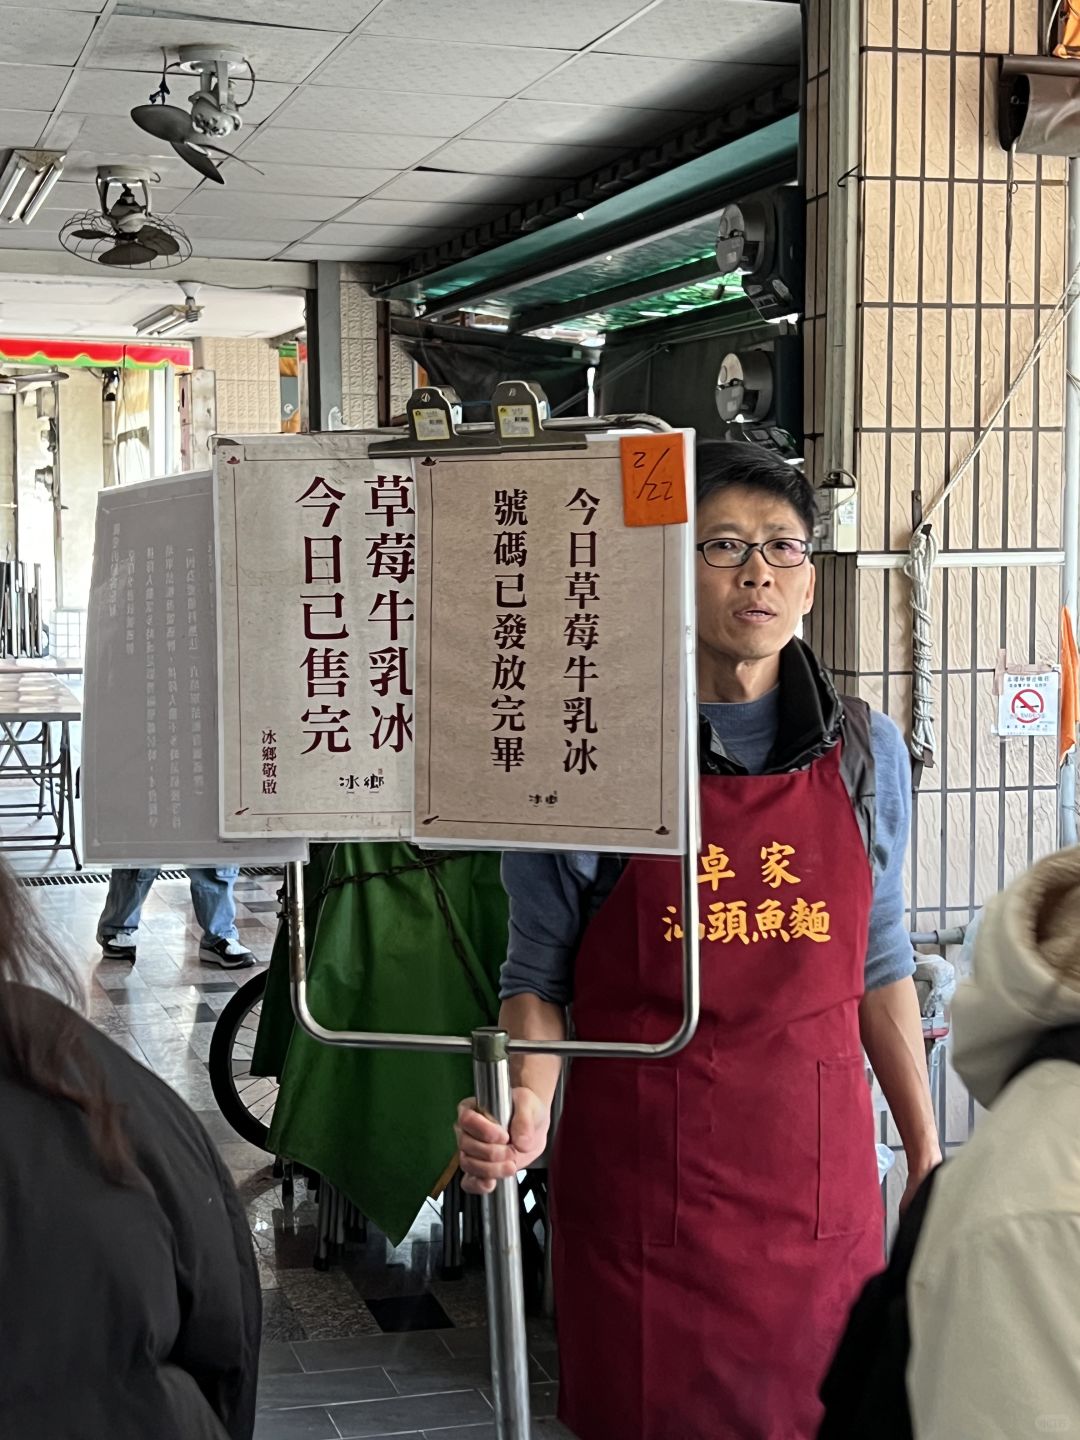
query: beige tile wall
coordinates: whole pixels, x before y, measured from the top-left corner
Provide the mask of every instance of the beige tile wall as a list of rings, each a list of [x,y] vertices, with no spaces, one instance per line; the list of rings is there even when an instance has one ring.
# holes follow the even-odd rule
[[[278,352],[262,339],[202,338],[196,342],[196,362],[198,367],[215,372],[216,428],[220,434],[246,434],[279,432],[281,427],[280,381]]]
[[[862,0],[862,163],[856,182],[860,191],[859,336],[855,411],[861,557],[822,557],[818,603],[807,634],[849,688],[888,712],[908,733],[912,690],[910,589],[904,573],[880,557],[906,550],[913,527],[933,501],[1020,369],[1065,284],[1065,160],[1006,155],[996,143],[997,55],[1038,50],[1038,0]],[[923,771],[915,798],[909,884],[912,920],[920,929],[955,924],[1056,841],[1056,770],[1054,741],[1001,741],[992,734],[994,670],[1001,650],[1016,667],[1057,660],[1060,569],[1006,558],[1009,551],[1057,550],[1060,534],[1064,352],[1059,336],[934,527],[943,551],[1006,552],[1005,561],[937,569],[933,586],[934,684],[938,742],[936,765]],[[828,198],[828,0],[811,5],[807,177],[808,295],[806,409],[809,466],[816,475],[823,416],[822,374]]]
[[[343,266],[341,280],[341,368],[343,421],[347,427],[370,428],[378,423],[378,400],[376,338],[376,304],[364,284],[356,280],[350,267]],[[411,360],[395,345],[391,345],[391,410],[393,415],[402,414],[413,388]]]

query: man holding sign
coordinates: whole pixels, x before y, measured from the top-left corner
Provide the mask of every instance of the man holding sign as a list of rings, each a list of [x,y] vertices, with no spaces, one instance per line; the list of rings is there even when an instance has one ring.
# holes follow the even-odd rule
[[[884,1090],[907,1151],[910,1191],[940,1158],[928,1087],[902,886],[911,809],[907,750],[894,724],[857,700],[843,699],[796,631],[814,601],[814,494],[800,473],[752,446],[707,442],[698,446],[697,581],[702,841],[699,869],[702,1020],[696,1038],[682,1054],[660,1062],[585,1060],[573,1064],[552,1164],[556,1295],[562,1368],[560,1418],[582,1440],[811,1440],[821,1415],[817,1392],[852,1302],[882,1259],[882,1218],[864,1047]],[[512,852],[502,862],[512,924],[500,1022],[518,1039],[562,1039],[569,1009],[579,1039],[661,1041],[675,1031],[680,1013],[680,868],[668,858]],[[457,1132],[467,1187],[480,1192],[536,1160],[545,1151],[560,1062],[541,1055],[515,1061],[515,1115],[509,1136],[464,1102]]]

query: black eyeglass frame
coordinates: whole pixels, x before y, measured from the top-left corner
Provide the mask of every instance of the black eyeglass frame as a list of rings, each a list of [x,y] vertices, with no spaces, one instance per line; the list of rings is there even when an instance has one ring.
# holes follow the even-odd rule
[[[751,555],[755,550],[760,552],[766,563],[772,568],[791,569],[798,568],[810,558],[813,552],[812,542],[795,537],[779,536],[763,542],[736,542],[743,546],[742,557],[730,564],[719,565],[710,560],[707,553],[708,547],[724,541],[718,537],[713,539],[697,543],[694,548],[711,568],[720,568],[727,569],[742,568],[749,560]],[[767,547],[780,543],[800,546],[802,552],[799,560],[792,564],[786,565],[777,563],[768,556]]]

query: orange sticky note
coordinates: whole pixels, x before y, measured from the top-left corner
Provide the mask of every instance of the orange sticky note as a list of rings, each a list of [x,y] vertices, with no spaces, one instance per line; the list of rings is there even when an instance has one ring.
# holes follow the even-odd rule
[[[688,518],[683,444],[685,439],[681,433],[663,432],[652,434],[623,437],[620,442],[625,522],[628,526],[647,526],[686,523]]]

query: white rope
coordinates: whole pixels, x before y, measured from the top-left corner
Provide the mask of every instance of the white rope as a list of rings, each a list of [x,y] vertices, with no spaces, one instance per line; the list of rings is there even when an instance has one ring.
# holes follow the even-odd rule
[[[933,657],[931,598],[932,572],[937,559],[938,545],[928,524],[915,532],[911,539],[909,557],[903,568],[911,583],[913,662],[912,731],[909,744],[913,757],[921,764],[931,763],[936,752],[936,737],[932,687]]]
[[[904,571],[911,583],[913,650],[913,684],[911,752],[918,764],[933,765],[936,751],[935,717],[932,688],[934,652],[932,634],[931,583],[939,547],[932,531],[932,521],[969,472],[1026,379],[1080,300],[1080,268],[1078,264],[1052,310],[1051,317],[1040,333],[1020,370],[969,451],[959,463],[941,493],[924,516],[922,523],[911,537]]]

